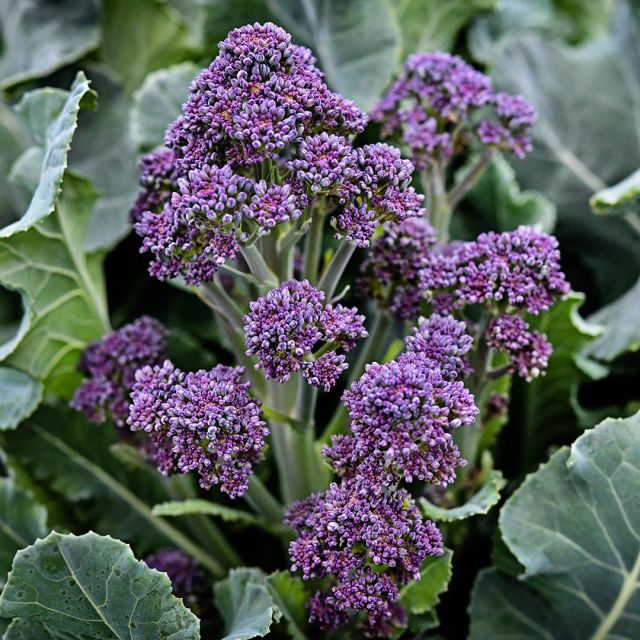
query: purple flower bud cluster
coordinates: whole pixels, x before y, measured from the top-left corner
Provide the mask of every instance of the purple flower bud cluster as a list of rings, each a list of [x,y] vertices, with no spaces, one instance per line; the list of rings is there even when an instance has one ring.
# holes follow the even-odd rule
[[[197,605],[199,600],[208,590],[207,577],[202,568],[191,558],[179,549],[171,548],[164,548],[146,557],[145,562],[149,567],[167,574],[171,582],[173,595],[183,599],[187,605],[192,606]]]
[[[304,580],[332,577],[328,588],[315,594],[308,604],[311,621],[326,629],[334,629],[361,611],[367,616],[363,634],[367,637],[390,636],[396,626],[407,619],[399,604],[399,585],[420,577],[419,569],[426,556],[442,553],[441,535],[433,522],[423,520],[409,493],[397,486],[400,481],[422,480],[444,485],[454,480],[456,468],[464,463],[451,435],[451,430],[463,424],[471,424],[477,411],[473,397],[457,378],[469,370],[465,357],[473,342],[465,330],[465,323],[450,317],[434,316],[422,322],[407,342],[407,352],[387,364],[368,364],[364,375],[343,394],[343,401],[351,419],[351,434],[333,437],[331,447],[325,447],[324,454],[342,480],[323,494],[316,494],[291,506],[285,521],[296,530],[297,537],[290,547],[292,570],[300,570]]]
[[[372,118],[382,123],[383,135],[400,135],[411,151],[414,163],[420,170],[435,161],[444,162],[474,142],[511,152],[521,159],[531,148],[530,130],[536,119],[536,111],[523,98],[495,91],[489,77],[475,69],[458,56],[440,52],[414,54],[406,60],[402,74],[374,109]]]
[[[219,365],[208,371],[202,370],[186,373],[178,369],[168,360],[161,366],[146,366],[137,372],[132,394],[132,402],[127,422],[133,431],[143,430],[147,433],[152,444],[147,450],[153,456],[160,471],[165,474],[184,473],[194,470],[198,473],[200,486],[205,489],[220,484],[220,490],[235,498],[242,495],[246,489],[255,464],[261,459],[268,429],[261,417],[260,403],[252,399],[248,392],[249,382],[242,382],[243,369]]]
[[[297,537],[290,547],[292,570],[300,570],[304,580],[331,577],[332,581],[327,590],[317,592],[308,603],[310,620],[325,629],[334,629],[356,612],[365,612],[369,629],[378,627],[382,621],[397,617],[397,602],[400,596],[398,586],[419,577],[420,566],[427,555],[442,554],[442,536],[432,522],[423,520],[409,493],[401,489],[391,492],[372,493],[367,487],[354,480],[343,481],[339,484],[332,484],[324,494],[315,494],[291,507],[285,521],[296,530]]]
[[[219,56],[192,83],[183,118],[170,132],[168,143],[176,152],[183,166],[190,168],[197,166],[208,156],[207,162],[229,163],[241,167],[258,163],[266,159],[277,160],[286,147],[302,137],[323,131],[339,134],[351,134],[363,131],[367,117],[351,102],[328,90],[309,50],[292,43],[290,35],[272,23],[256,24],[234,29],[219,46]],[[206,145],[196,144],[197,138],[204,138]]]
[[[264,370],[267,377],[284,383],[295,372],[301,369],[305,379],[312,385],[330,389],[346,367],[345,356],[333,353],[339,348],[346,352],[354,348],[358,340],[367,336],[364,326],[364,316],[358,314],[356,308],[347,308],[340,305],[323,305],[325,293],[312,287],[308,281],[291,280],[283,283],[255,301],[250,303],[250,311],[244,318],[244,326],[247,354],[257,356],[259,363],[255,366]],[[314,348],[324,348],[326,352],[314,357],[313,352]]]
[[[431,368],[439,368],[444,378],[450,380],[463,379],[472,372],[466,356],[473,346],[473,338],[467,333],[467,325],[465,321],[459,320],[450,315],[433,314],[428,319],[420,318],[411,335],[405,338],[406,352],[422,354],[431,362]]]
[[[343,400],[351,419],[351,435],[335,436],[331,447],[326,448],[325,453],[339,474],[365,476],[377,487],[392,487],[402,479],[408,482],[419,480],[445,485],[455,480],[455,469],[463,463],[451,434],[452,429],[474,422],[477,411],[473,397],[460,380],[447,378],[431,358],[423,352],[417,350],[400,355],[397,360],[382,364],[374,363],[367,366],[365,374],[344,393]],[[447,374],[453,373],[449,365]]]
[[[75,392],[71,406],[85,415],[90,422],[100,424],[111,418],[119,428],[125,425],[129,405],[129,394],[134,384],[136,371],[145,365],[154,365],[162,362],[166,346],[167,331],[159,321],[147,316],[142,316],[132,323],[106,335],[100,340],[89,344],[80,358],[78,369],[86,377]]]
[[[303,215],[319,197],[329,199],[327,210],[339,209],[332,219],[337,235],[360,246],[367,246],[378,223],[423,215],[422,198],[409,184],[413,164],[400,158],[400,151],[386,145],[370,145],[354,150],[348,137],[362,131],[368,118],[353,103],[328,90],[309,50],[292,44],[290,35],[272,23],[248,25],[235,30],[221,43],[218,57],[193,81],[181,116],[167,128],[164,148],[143,160],[141,181],[144,189],[131,214],[137,232],[143,239],[142,251],[153,255],[149,273],[162,280],[182,275],[189,284],[208,282],[222,263],[233,259],[248,233],[266,234],[278,224],[287,224]]]
[[[381,223],[388,221],[402,222],[407,219],[424,216],[426,211],[421,206],[424,198],[409,185],[414,168],[411,162],[402,158],[398,149],[382,143],[377,143],[364,146],[354,150],[355,160],[355,179],[343,186],[343,200],[346,204],[342,211],[332,218],[332,222],[337,231],[336,237],[344,236],[346,240],[360,247],[367,247],[376,227]],[[351,200],[344,200],[349,192],[354,196]]]
[[[204,165],[201,169],[193,169],[186,177],[177,179],[179,191],[173,192],[170,202],[160,214],[150,211],[144,212],[140,221],[134,225],[136,232],[143,237],[142,251],[148,251],[155,255],[150,267],[150,273],[161,280],[183,275],[187,283],[194,284],[210,280],[219,266],[227,259],[234,259],[239,248],[235,232],[240,222],[250,188],[248,180],[236,174],[227,166],[221,167]]]
[[[553,349],[546,336],[536,331],[530,331],[528,323],[518,315],[511,315],[504,313],[492,319],[487,328],[487,343],[490,348],[508,355],[513,371],[526,380],[530,381],[544,373],[548,365],[548,361]]]
[[[363,297],[372,297],[380,302],[394,318],[401,320],[414,318],[419,314],[422,297],[420,271],[427,263],[427,258],[430,248],[436,243],[436,234],[429,222],[423,218],[410,218],[399,223],[387,223],[362,265],[362,276],[358,282],[358,292]]]
[[[498,233],[492,232],[481,234],[476,241],[452,245],[445,251],[432,253],[421,273],[423,291],[442,308],[459,308],[466,305],[481,304],[500,310],[515,308],[535,315],[550,308],[556,299],[568,293],[569,285],[560,267],[560,255],[557,241],[554,237],[537,231],[531,227],[522,226],[514,231]]]

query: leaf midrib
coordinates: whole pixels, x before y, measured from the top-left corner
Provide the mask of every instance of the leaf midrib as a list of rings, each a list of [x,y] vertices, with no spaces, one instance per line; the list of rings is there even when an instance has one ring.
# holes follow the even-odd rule
[[[72,577],[86,599],[91,605],[105,625],[114,635],[115,639],[120,637],[110,624],[97,604],[93,601],[76,575],[72,567],[70,562],[66,556],[63,549],[57,540],[56,545]]]

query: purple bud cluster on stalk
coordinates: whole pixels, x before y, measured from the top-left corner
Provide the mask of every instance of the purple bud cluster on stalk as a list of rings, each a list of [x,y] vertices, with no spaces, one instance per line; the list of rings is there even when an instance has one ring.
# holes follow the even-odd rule
[[[386,364],[368,364],[365,372],[344,394],[342,399],[351,421],[349,434],[333,436],[331,446],[325,447],[324,454],[341,481],[328,489],[292,506],[286,520],[298,533],[290,548],[292,568],[301,571],[304,579],[330,577],[329,587],[317,592],[309,604],[310,618],[326,629],[334,629],[358,611],[366,614],[365,635],[375,637],[390,630],[390,621],[399,617],[400,586],[419,577],[420,566],[427,556],[443,552],[441,535],[434,523],[423,519],[410,494],[398,484],[421,480],[445,486],[455,480],[455,468],[465,463],[450,433],[456,428],[473,422],[477,411],[473,397],[458,377],[468,369],[465,358],[472,344],[463,324],[451,319],[436,316],[424,321],[406,343],[407,352]]]
[[[341,305],[324,305],[325,294],[312,286],[305,280],[301,282],[293,280],[284,283],[256,301],[250,303],[250,311],[244,318],[244,329],[248,355],[258,356],[257,368],[262,368],[268,378],[284,382],[299,369],[309,384],[329,390],[346,367],[346,356],[334,353],[337,348],[347,352],[354,348],[358,340],[367,336],[364,326],[364,316],[358,314],[356,308],[347,308]],[[314,356],[313,351],[315,347],[319,349],[330,348],[327,352]]]
[[[413,163],[420,170],[431,164],[445,162],[465,148],[473,146],[487,147],[512,153],[520,159],[532,149],[530,130],[536,120],[536,111],[524,98],[495,91],[489,77],[475,69],[458,56],[440,52],[413,54],[406,60],[402,74],[372,112],[373,119],[381,122],[383,135],[399,135],[410,150]]]
[[[413,167],[410,161],[401,159],[399,151],[384,144],[370,144],[356,150],[348,139],[363,130],[368,118],[355,104],[328,89],[310,51],[291,42],[290,34],[270,23],[234,29],[220,45],[219,56],[193,82],[181,116],[167,128],[165,147],[143,158],[141,183],[144,189],[131,214],[136,232],[143,238],[141,251],[151,253],[150,274],[162,280],[183,276],[190,285],[211,281],[221,265],[236,259],[242,245],[256,236],[268,234],[278,225],[290,223],[310,213],[318,200],[331,213],[336,236],[362,247],[368,245],[378,223],[425,214],[421,206],[422,198],[409,184]]]
[[[101,339],[88,345],[81,356],[78,368],[85,378],[74,394],[71,406],[81,412],[93,423],[100,424],[110,419],[120,427],[124,426],[129,410],[129,393],[134,383],[137,370],[147,364],[154,365],[162,362],[165,353],[167,332],[160,322],[147,316],[142,316],[132,323],[108,334]]]
[[[242,382],[243,368],[218,365],[209,371],[183,372],[166,360],[163,365],[145,366],[137,372],[132,394],[132,401],[127,422],[133,431],[143,431],[148,434],[151,445],[148,452],[163,474],[197,472],[200,485],[204,490],[218,484],[221,491],[233,498],[241,496],[246,490],[255,465],[261,460],[266,437],[269,431],[263,419],[260,404],[248,394],[249,382]]]

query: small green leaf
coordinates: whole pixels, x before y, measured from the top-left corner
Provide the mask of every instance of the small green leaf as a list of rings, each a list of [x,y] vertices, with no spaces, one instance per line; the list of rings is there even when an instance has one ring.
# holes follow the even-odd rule
[[[163,144],[165,131],[168,125],[180,115],[182,105],[187,99],[189,85],[201,69],[190,61],[175,66],[153,72],[146,77],[141,87],[134,93],[130,125],[131,135],[135,144],[140,151],[147,151]]]
[[[0,367],[0,430],[14,429],[23,420],[33,413],[42,399],[43,391],[43,385],[25,373],[8,367]]]
[[[435,505],[422,498],[419,500],[421,509],[426,516],[438,522],[450,522],[463,520],[476,515],[482,515],[488,513],[491,508],[497,504],[500,498],[500,492],[504,487],[506,483],[501,472],[497,470],[492,470],[488,474],[482,486],[478,492],[463,505],[450,509],[446,509]]]
[[[500,528],[505,544],[524,568],[524,573],[516,578],[493,568],[482,574],[476,583],[471,604],[471,640],[484,640],[488,638],[560,638],[575,639],[640,638],[640,619],[637,615],[640,605],[640,511],[637,507],[637,496],[640,489],[640,414],[624,420],[607,419],[578,438],[570,448],[564,446],[533,474],[529,475],[520,487],[507,501],[500,514]]]
[[[6,640],[24,637],[32,624],[39,635],[44,625],[51,639],[70,638],[123,639],[171,638],[177,640],[195,640],[200,638],[198,619],[171,592],[171,584],[167,576],[136,560],[129,546],[117,540],[90,532],[81,536],[53,533],[16,554],[9,578],[0,598],[0,615],[7,618],[19,618],[22,629],[11,628],[5,636]]]
[[[637,211],[640,205],[640,169],[615,185],[602,190],[593,195],[590,200],[591,207],[595,213],[601,214],[605,213],[624,212],[629,210],[633,210]]]
[[[289,633],[294,640],[306,640],[306,632],[308,625],[308,612],[305,605],[311,596],[302,580],[294,576],[288,571],[279,571],[268,575],[268,586],[276,604],[287,621]]]
[[[290,30],[299,43],[309,45],[318,56],[319,65],[326,75],[327,82],[332,89],[353,100],[365,111],[371,109],[387,87],[399,62],[400,50],[400,37],[395,14],[386,0],[310,0],[303,2],[296,0],[267,0],[267,4],[282,26]]]
[[[432,609],[438,604],[440,594],[446,591],[452,574],[452,551],[447,549],[443,555],[430,557],[425,560],[421,568],[419,581],[412,581],[401,589],[401,604],[409,613],[417,615],[423,614]]]
[[[217,503],[201,499],[190,499],[182,501],[175,501],[167,502],[155,505],[152,511],[153,515],[174,517],[186,515],[203,514],[216,516],[227,522],[239,522],[249,524],[261,524],[260,519],[248,512],[238,509],[231,508]]]
[[[21,549],[33,543],[38,538],[44,537],[47,532],[46,523],[47,513],[45,508],[35,502],[33,496],[15,485],[10,478],[0,478],[0,587],[4,587],[15,554]]]
[[[474,236],[487,228],[503,231],[515,230],[519,225],[530,225],[548,233],[553,230],[556,220],[556,206],[542,194],[534,191],[521,191],[517,182],[514,169],[502,155],[496,155],[480,181],[467,196],[462,213],[463,217],[462,224],[471,229]],[[478,227],[479,218],[484,228]]]
[[[216,583],[214,587],[216,605],[226,624],[225,636],[221,640],[249,640],[256,637],[263,637],[269,633],[271,625],[280,619],[281,613],[274,601],[268,588],[267,577],[261,570],[252,568],[231,569],[228,577],[224,580]]]
[[[100,41],[100,9],[98,0],[39,0],[37,4],[16,0],[6,0],[0,4],[0,25],[2,33],[2,53],[0,57],[0,86],[4,89],[25,81],[46,76],[58,69],[77,60],[98,46]]]
[[[604,327],[604,332],[585,348],[584,354],[601,361],[610,362],[622,354],[640,349],[640,279],[636,284],[620,298],[590,316],[588,321],[595,325],[600,325]]]

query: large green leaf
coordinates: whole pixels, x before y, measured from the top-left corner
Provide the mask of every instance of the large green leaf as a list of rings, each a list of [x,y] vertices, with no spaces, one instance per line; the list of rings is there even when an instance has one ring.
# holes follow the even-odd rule
[[[475,58],[484,62],[490,61],[495,54],[502,38],[533,31],[541,34],[550,39],[562,39],[575,43],[590,39],[605,31],[616,0],[534,0],[501,0],[496,6],[494,11],[477,19],[470,32],[470,48]]]
[[[444,2],[437,0],[396,0],[390,4],[396,13],[402,34],[403,50],[403,56],[415,51],[450,50],[454,44],[457,34],[469,21],[480,13],[494,9],[496,5],[496,0],[451,0]]]
[[[8,367],[0,367],[0,430],[13,429],[24,419],[33,413],[42,399],[43,387],[41,383],[35,380],[25,373]]]
[[[500,493],[506,483],[501,472],[496,470],[491,470],[488,474],[482,486],[477,493],[473,496],[464,504],[460,506],[448,509],[435,505],[423,498],[419,501],[422,512],[428,517],[439,522],[449,522],[463,520],[476,515],[483,515],[489,512],[490,509],[497,504],[500,499]]]
[[[593,195],[590,200],[590,204],[595,213],[625,212],[631,210],[637,211],[640,205],[640,168],[617,184],[602,190]]]
[[[604,326],[604,332],[594,341],[585,347],[585,355],[603,361],[610,362],[625,352],[636,351],[640,348],[640,279],[634,286],[621,297],[589,317],[591,323]]]
[[[267,577],[261,570],[252,568],[231,569],[228,578],[215,584],[215,602],[226,624],[226,631],[222,640],[247,640],[257,637],[263,637],[268,634],[272,623],[277,622],[281,616],[281,612],[277,607],[268,588]]]
[[[32,79],[46,76],[65,65],[75,61],[98,46],[100,41],[99,18],[99,0],[4,0],[0,5],[0,27],[2,34],[2,52],[0,56],[0,87],[5,88]]]
[[[169,3],[158,0],[137,0],[133,3],[128,0],[112,0],[105,5],[103,13],[103,32],[102,59],[118,76],[128,94],[140,87],[146,75],[151,71],[180,62],[185,59],[193,42],[189,24]],[[144,24],[144,37],[141,37],[140,26]]]
[[[47,532],[46,523],[47,513],[45,508],[35,502],[33,496],[15,485],[10,478],[0,478],[0,587],[4,587],[14,557],[17,551],[33,543],[38,538],[44,537]]]
[[[41,178],[25,214],[17,221],[0,230],[0,238],[6,238],[19,231],[25,231],[51,214],[54,209],[60,190],[64,172],[67,167],[68,155],[74,133],[77,127],[78,117],[82,101],[90,94],[89,83],[83,72],[79,72],[69,92],[52,89],[41,89],[26,94],[16,109],[32,136],[36,145],[42,148],[42,157]]]
[[[640,130],[637,125],[636,115],[640,106],[640,48],[636,45],[640,36],[636,22],[622,2],[611,34],[578,47],[572,47],[534,35],[506,37],[501,43],[491,68],[492,76],[499,87],[525,96],[538,110],[539,120],[533,131],[534,150],[515,166],[522,188],[539,191],[555,203],[559,212],[556,232],[560,239],[564,266],[575,289],[589,291],[591,304],[600,306],[617,298],[632,285],[640,274],[640,236],[631,229],[623,218],[603,218],[592,214],[588,202],[593,193],[620,181],[640,166]]]
[[[17,465],[29,475],[34,489],[55,494],[72,506],[79,506],[87,524],[98,531],[111,534],[133,542],[137,551],[144,553],[160,546],[171,545],[182,548],[214,573],[221,573],[221,564],[209,555],[201,552],[181,530],[161,518],[153,516],[150,505],[167,499],[168,493],[160,475],[130,469],[111,453],[110,448],[117,438],[112,428],[89,425],[80,415],[70,409],[43,407],[17,430],[3,433],[2,448],[7,453],[9,466]]]
[[[28,207],[28,199],[22,191],[16,185],[12,183],[9,176],[11,167],[21,154],[30,144],[29,136],[18,116],[10,105],[0,97],[0,229],[18,218]]]
[[[91,212],[95,191],[86,181],[68,174],[65,179],[63,192],[56,205],[56,212],[25,231],[0,239],[0,284],[22,292],[28,304],[24,311],[30,318],[29,326],[4,362],[42,382],[49,391],[69,397],[79,382],[76,366],[79,355],[88,341],[98,338],[108,327],[105,295],[99,258],[85,256],[82,248],[85,225]]]
[[[471,640],[491,638],[562,638],[568,640],[634,639],[640,636],[640,513],[637,507],[637,496],[640,489],[640,414],[624,420],[608,419],[579,437],[573,445],[559,450],[535,473],[529,476],[503,507],[500,518],[500,527],[504,541],[525,570],[518,579],[493,569],[481,575],[474,590],[471,606]]]
[[[129,546],[110,537],[103,537],[91,532],[81,536],[65,535],[53,532],[44,539],[17,553],[8,581],[0,597],[0,616],[21,619],[19,632],[12,626],[5,635],[6,640],[23,637],[31,624],[35,623],[36,633],[41,634],[44,626],[51,640],[71,638],[99,640],[103,639],[144,640],[154,638],[165,638],[175,640],[195,640],[200,638],[200,621],[171,592],[171,584],[167,576],[136,560]]]
[[[579,427],[578,415],[576,411],[576,399],[578,386],[585,381],[603,376],[606,371],[581,355],[581,351],[601,333],[602,328],[586,322],[579,314],[579,309],[584,301],[584,294],[571,293],[567,299],[558,303],[549,311],[531,321],[532,328],[545,333],[552,344],[554,349],[545,375],[530,382],[513,380],[510,410],[510,421],[505,433],[517,441],[517,445],[510,444],[506,449],[505,463],[519,465],[519,472],[530,469],[531,465],[546,457],[546,449],[560,441],[571,442],[577,435]]]
[[[395,15],[388,0],[352,0],[348,3],[341,0],[267,0],[268,5],[283,26],[289,30],[303,44],[309,45],[317,55],[320,66],[325,73],[328,84],[336,91],[357,102],[362,109],[369,111],[387,87],[399,61],[401,43]]]
[[[148,75],[140,88],[134,94],[131,115],[131,136],[138,149],[145,152],[164,143],[164,134],[167,127],[181,112],[182,104],[186,101],[189,85],[200,69],[197,65],[188,62],[165,69],[159,70]]]
[[[152,512],[155,516],[175,517],[187,515],[202,514],[215,516],[227,522],[234,522],[248,524],[262,524],[260,519],[252,513],[238,509],[233,508],[217,503],[202,499],[187,499],[189,500],[165,502],[154,506]]]
[[[203,36],[209,51],[213,54],[219,42],[226,38],[228,32],[235,28],[254,22],[264,23],[268,21],[278,22],[269,9],[265,0],[235,0],[231,3],[227,0],[207,0],[207,2],[201,5],[204,10],[203,29]]]

